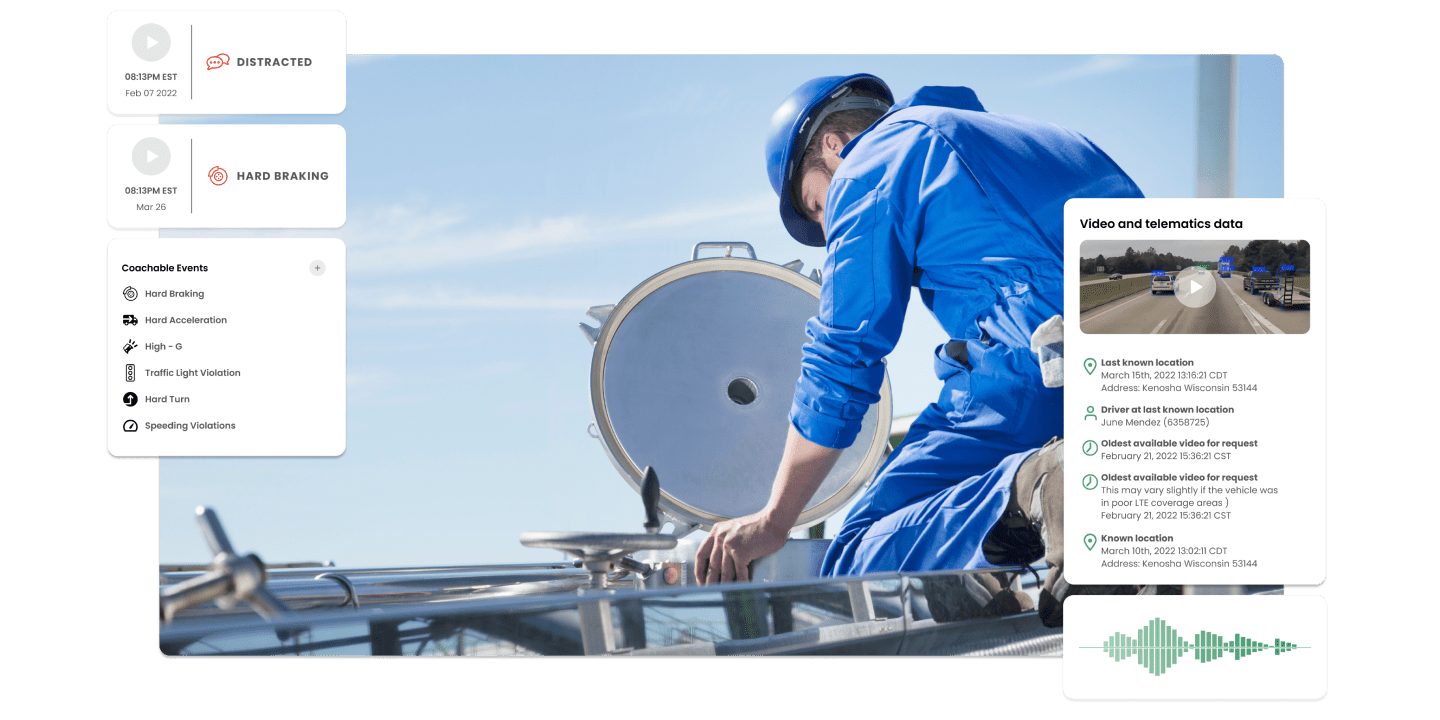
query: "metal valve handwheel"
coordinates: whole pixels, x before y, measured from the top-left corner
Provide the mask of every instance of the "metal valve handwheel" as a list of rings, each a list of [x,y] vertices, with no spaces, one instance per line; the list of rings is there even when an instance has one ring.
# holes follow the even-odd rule
[[[606,575],[618,569],[629,570],[643,576],[649,576],[651,569],[646,565],[625,557],[634,552],[645,550],[668,550],[676,547],[677,539],[671,535],[574,532],[555,532],[531,531],[520,534],[520,542],[527,547],[556,549],[576,557],[591,574],[591,589],[602,589],[607,586]]]
[[[212,509],[203,506],[196,509],[196,520],[207,543],[214,556],[208,572],[166,589],[160,596],[160,613],[163,620],[168,623],[182,610],[213,600],[221,608],[233,607],[236,602],[245,601],[259,614],[268,619],[273,619],[289,611],[284,603],[266,588],[267,573],[263,561],[255,554],[240,556],[234,550],[216,514]]]
[[[631,534],[607,532],[572,532],[528,531],[521,534],[520,543],[528,547],[556,549],[576,557],[590,573],[590,589],[604,589],[608,586],[607,575],[618,568],[634,573],[642,579],[647,578],[653,570],[650,565],[627,557],[631,553],[644,550],[666,550],[676,548],[678,540],[675,536],[658,533],[661,525],[658,508],[660,493],[658,476],[652,468],[646,467],[643,472],[641,495],[646,514],[645,534]]]

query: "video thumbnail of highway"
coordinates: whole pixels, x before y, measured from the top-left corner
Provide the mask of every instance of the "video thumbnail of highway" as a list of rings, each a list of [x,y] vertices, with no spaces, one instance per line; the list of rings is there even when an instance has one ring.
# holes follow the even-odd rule
[[[1080,280],[1080,330],[1087,334],[1302,334],[1309,331],[1312,296],[1309,243],[1304,240],[1252,240],[1248,241],[1160,240],[1139,243],[1128,240],[1091,240],[1081,243]]]

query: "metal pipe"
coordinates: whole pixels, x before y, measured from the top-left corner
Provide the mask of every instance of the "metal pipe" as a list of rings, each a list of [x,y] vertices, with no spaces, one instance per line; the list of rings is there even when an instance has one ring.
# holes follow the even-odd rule
[[[271,577],[266,585],[269,594],[294,611],[309,611],[363,606],[368,607],[454,601],[458,600],[571,592],[587,585],[590,579],[589,573],[573,570],[458,576],[447,575],[424,578],[401,574],[384,577],[373,575],[352,576],[347,572],[329,572],[316,576],[281,578]],[[206,597],[180,605],[172,602],[172,616],[182,610],[181,619],[215,618],[248,613],[250,609],[242,607],[226,608],[205,604],[230,590],[227,586]],[[171,594],[192,583],[208,582],[208,576],[196,576],[165,590]]]
[[[333,567],[325,567],[326,572],[338,572],[350,577],[358,575],[389,574],[427,574],[493,572],[507,572],[531,570],[559,570],[579,567],[575,561],[567,560],[559,560],[554,562],[540,563],[492,564],[476,565],[385,567],[359,567],[355,568]],[[267,568],[272,577],[295,575],[310,576],[315,568],[280,569]]]
[[[177,613],[186,608],[213,601],[229,592],[232,587],[231,579],[226,575],[218,573],[207,573],[169,588],[160,594],[160,612],[162,620],[169,622]]]
[[[162,563],[159,567],[161,573],[173,573],[204,572],[209,569],[209,563],[174,563],[168,564]],[[266,562],[267,571],[273,573],[278,570],[287,569],[305,569],[312,570],[322,568],[333,567],[324,563],[312,561],[304,562],[274,563]]]
[[[196,511],[198,524],[206,542],[213,554],[218,555],[223,553],[236,554],[224,530],[219,521],[216,513],[211,508],[201,506]]]
[[[267,619],[273,620],[289,612],[286,604],[263,585],[259,585],[253,588],[248,594],[246,599],[256,612]]]

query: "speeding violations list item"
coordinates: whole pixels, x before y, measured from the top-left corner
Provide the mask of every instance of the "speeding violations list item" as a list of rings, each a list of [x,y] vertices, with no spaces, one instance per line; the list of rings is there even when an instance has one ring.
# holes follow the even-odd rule
[[[105,359],[108,382],[105,398],[109,451],[116,456],[336,456],[345,450],[345,326],[346,252],[340,239],[278,238],[170,239],[113,239],[108,249]]]
[[[346,135],[339,125],[213,125],[169,124],[161,125],[121,125],[112,127],[108,135],[106,197],[108,221],[117,229],[180,228],[337,228],[344,224],[346,209]]]
[[[1319,584],[1325,579],[1325,344],[1326,292],[1324,207],[1319,201],[1272,199],[1075,199],[1066,204],[1066,394],[1066,579],[1078,584]]]
[[[107,23],[106,93],[109,110],[116,115],[195,114],[332,114],[344,111],[346,100],[346,27],[344,14],[334,11],[177,11],[139,12],[121,11],[110,14]]]

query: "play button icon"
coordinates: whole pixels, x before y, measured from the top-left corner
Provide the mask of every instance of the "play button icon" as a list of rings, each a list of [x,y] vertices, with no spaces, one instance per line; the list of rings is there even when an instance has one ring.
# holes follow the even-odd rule
[[[161,140],[152,136],[141,140],[135,145],[132,151],[132,162],[137,170],[146,175],[157,175],[166,170],[171,158],[170,148]]]
[[[1191,308],[1199,308],[1209,303],[1213,298],[1217,289],[1214,275],[1208,271],[1192,267],[1181,271],[1175,279],[1175,295],[1180,302]]]
[[[139,58],[148,62],[158,61],[165,57],[171,46],[170,36],[166,30],[158,24],[151,23],[143,25],[137,29],[132,37],[132,49]]]

